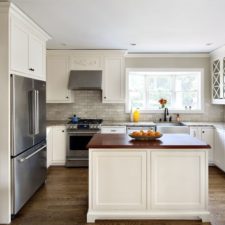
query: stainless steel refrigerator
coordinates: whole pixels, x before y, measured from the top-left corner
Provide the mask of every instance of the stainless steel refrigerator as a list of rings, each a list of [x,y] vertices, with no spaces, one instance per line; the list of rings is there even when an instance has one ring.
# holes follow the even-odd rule
[[[11,75],[10,79],[11,91],[11,149],[12,195],[12,215],[15,215],[45,181],[47,169],[46,164],[46,86],[45,82],[15,75]]]

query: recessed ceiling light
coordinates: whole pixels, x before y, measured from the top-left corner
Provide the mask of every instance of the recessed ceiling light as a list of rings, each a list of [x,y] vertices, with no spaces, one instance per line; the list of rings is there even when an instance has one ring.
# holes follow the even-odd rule
[[[136,46],[136,43],[130,43],[131,46]]]
[[[214,44],[212,43],[206,43],[206,46],[210,46]]]

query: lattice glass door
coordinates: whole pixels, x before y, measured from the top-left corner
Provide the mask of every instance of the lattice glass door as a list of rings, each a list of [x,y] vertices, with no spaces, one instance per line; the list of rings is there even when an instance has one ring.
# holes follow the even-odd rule
[[[219,60],[215,60],[213,63],[213,98],[216,99],[220,99],[221,90],[220,89],[221,85],[220,87],[221,82],[219,81],[221,81],[220,76],[220,60],[218,59]]]

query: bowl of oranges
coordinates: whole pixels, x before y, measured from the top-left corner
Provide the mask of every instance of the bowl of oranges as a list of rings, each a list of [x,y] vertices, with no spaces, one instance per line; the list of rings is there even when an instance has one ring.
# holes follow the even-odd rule
[[[136,140],[155,140],[161,137],[162,137],[162,133],[161,133],[158,131],[149,130],[147,131],[139,130],[141,131],[135,131],[129,134],[130,137]]]

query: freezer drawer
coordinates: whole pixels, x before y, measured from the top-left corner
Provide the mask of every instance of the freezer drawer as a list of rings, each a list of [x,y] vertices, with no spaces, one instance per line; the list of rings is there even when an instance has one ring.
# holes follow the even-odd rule
[[[45,181],[47,173],[46,160],[46,144],[42,145],[39,145],[12,159],[12,211],[12,215],[15,215],[21,208],[37,190]]]

